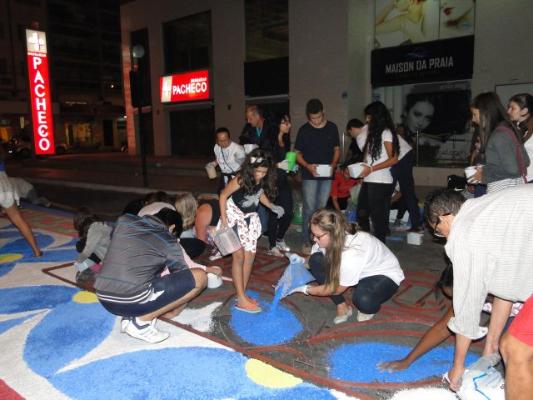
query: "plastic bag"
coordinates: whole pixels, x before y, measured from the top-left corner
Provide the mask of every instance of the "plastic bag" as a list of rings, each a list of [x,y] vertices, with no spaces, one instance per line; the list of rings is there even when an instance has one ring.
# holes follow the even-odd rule
[[[285,270],[275,287],[275,295],[273,303],[274,307],[276,306],[278,302],[289,294],[293,290],[298,287],[306,284],[316,279],[314,277],[306,268],[303,262],[299,262],[297,263],[291,263]]]
[[[505,382],[503,377],[499,371],[493,367],[501,360],[497,352],[490,356],[482,357],[477,361],[469,366],[463,375],[461,387],[457,394],[460,399],[465,400],[505,400]]]

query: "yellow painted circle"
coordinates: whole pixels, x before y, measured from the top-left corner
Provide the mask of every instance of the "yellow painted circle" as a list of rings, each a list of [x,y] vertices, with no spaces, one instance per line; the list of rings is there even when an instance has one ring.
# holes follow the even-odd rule
[[[271,366],[263,362],[256,359],[249,359],[245,366],[248,377],[255,383],[262,386],[275,389],[280,389],[293,387],[303,382],[302,379],[296,377]]]
[[[85,291],[80,291],[74,295],[73,300],[74,302],[79,303],[86,304],[98,302],[98,300],[96,296],[93,292]]]
[[[6,254],[1,254],[0,257],[0,264],[5,263],[17,261],[23,257],[23,255],[18,253],[8,253]]]

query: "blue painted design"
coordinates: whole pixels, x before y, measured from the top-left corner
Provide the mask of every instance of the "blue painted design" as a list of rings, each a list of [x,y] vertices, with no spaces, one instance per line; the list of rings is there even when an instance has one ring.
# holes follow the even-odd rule
[[[77,253],[75,249],[67,249],[59,248],[56,250],[52,250],[46,249],[54,242],[54,238],[50,235],[38,233],[35,236],[37,242],[40,248],[44,250],[44,254],[40,257],[34,257],[30,247],[26,241],[22,238],[19,233],[16,237],[17,239],[6,244],[0,248],[1,252],[5,254],[9,253],[22,254],[22,258],[12,262],[4,263],[0,263],[0,277],[10,272],[17,263],[50,262],[67,262],[75,260],[77,256]],[[2,228],[2,234],[5,232]]]
[[[388,343],[370,342],[365,343],[345,344],[331,351],[329,356],[330,370],[330,377],[343,380],[357,382],[393,382],[397,383],[418,381],[433,377],[440,376],[452,366],[454,350],[452,346],[437,347],[423,356],[412,364],[408,369],[393,373],[379,370],[376,366],[382,362],[401,359],[409,353],[412,347]],[[466,366],[476,360],[478,356],[469,352],[466,359]]]
[[[0,289],[0,314],[5,314],[46,309],[71,301],[72,297],[79,289],[71,287],[52,285],[43,285],[41,286],[32,286]]]
[[[27,316],[25,317],[12,319],[10,320],[0,322],[0,335],[6,331],[22,323],[28,319],[32,317],[33,316]]]
[[[24,351],[24,359],[33,370],[39,374],[48,377],[72,361],[81,357],[101,343],[110,333],[114,325],[115,317],[104,310],[102,306],[98,303],[83,304],[72,302],[56,306],[31,332],[27,339]]]
[[[114,400],[147,399],[203,399],[226,398],[251,399],[273,399],[304,398],[308,400],[334,398],[327,390],[305,383],[289,389],[270,389],[256,384],[247,377],[245,367],[247,359],[239,353],[221,349],[193,347],[194,348],[177,348],[129,353],[107,359],[94,362],[71,371],[67,371],[51,378],[52,383],[67,395],[77,399],[108,399],[111,392]]]
[[[259,301],[264,312],[253,314],[240,311],[232,307],[231,314],[230,326],[235,333],[242,339],[247,342],[257,346],[274,345],[288,342],[294,339],[303,329],[302,325],[300,321],[289,308],[283,305],[279,305],[274,309],[271,308],[271,304],[261,300],[256,293],[252,292],[248,294]]]

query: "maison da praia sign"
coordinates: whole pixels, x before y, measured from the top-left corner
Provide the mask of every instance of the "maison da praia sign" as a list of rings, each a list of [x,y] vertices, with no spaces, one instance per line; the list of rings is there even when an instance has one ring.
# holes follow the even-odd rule
[[[55,154],[54,136],[52,114],[52,105],[50,91],[50,86],[46,38],[45,32],[26,29],[26,35],[28,72],[31,104],[35,154]]]
[[[169,103],[191,101],[206,100],[210,98],[209,75],[208,69],[180,74],[178,74],[160,77],[160,97],[162,103]]]

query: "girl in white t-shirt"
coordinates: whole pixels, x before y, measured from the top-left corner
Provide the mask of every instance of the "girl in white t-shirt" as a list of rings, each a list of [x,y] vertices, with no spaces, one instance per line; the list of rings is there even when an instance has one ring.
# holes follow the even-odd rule
[[[391,197],[393,190],[393,178],[390,171],[391,167],[398,162],[399,148],[399,143],[389,111],[382,102],[377,101],[369,104],[364,110],[368,127],[368,136],[363,150],[366,166],[360,176],[364,180],[359,197],[358,210],[360,227],[365,230],[369,230],[368,215],[372,221],[375,236],[384,243],[389,232],[388,225]]]
[[[335,325],[344,322],[353,314],[353,309],[345,301],[343,294],[348,288],[353,287],[352,300],[358,310],[357,321],[365,321],[371,319],[379,310],[382,304],[391,298],[405,277],[396,257],[383,243],[371,235],[365,232],[348,233],[350,227],[342,213],[329,209],[319,209],[313,213],[310,222],[310,229],[315,243],[309,261],[311,272],[319,284],[318,286],[303,286],[295,290],[309,295],[320,296],[329,296],[337,306],[337,315],[334,319]]]

